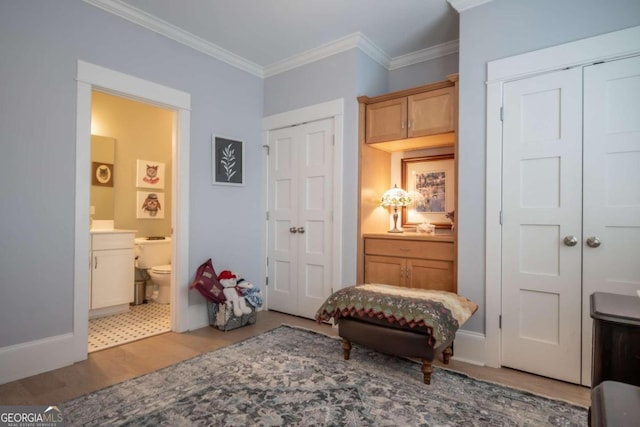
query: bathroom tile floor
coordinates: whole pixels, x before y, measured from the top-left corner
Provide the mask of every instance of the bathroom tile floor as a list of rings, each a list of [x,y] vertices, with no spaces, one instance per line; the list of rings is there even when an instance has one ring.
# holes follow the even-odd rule
[[[129,312],[89,320],[88,352],[89,353],[160,334],[171,331],[170,312],[170,304],[149,303],[131,306]]]

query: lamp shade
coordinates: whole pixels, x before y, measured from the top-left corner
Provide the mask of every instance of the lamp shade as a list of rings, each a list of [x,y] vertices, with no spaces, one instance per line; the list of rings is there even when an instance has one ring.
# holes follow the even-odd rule
[[[395,184],[394,187],[386,191],[383,195],[380,202],[380,206],[387,207],[389,206],[394,207],[408,206],[412,201],[412,199],[408,193],[404,190],[397,187]]]

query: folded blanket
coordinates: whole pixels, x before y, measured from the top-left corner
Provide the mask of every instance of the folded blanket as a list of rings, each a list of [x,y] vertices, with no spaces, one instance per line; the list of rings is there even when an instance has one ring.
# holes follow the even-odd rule
[[[345,288],[334,292],[323,304],[317,312],[315,317],[318,322],[327,321],[333,318],[337,321],[341,317],[374,317],[378,319],[385,319],[390,323],[394,323],[411,328],[418,327],[425,327],[428,335],[430,335],[429,343],[433,348],[453,339],[458,328],[471,317],[478,307],[475,303],[457,294],[445,291],[407,288],[381,284],[366,284]]]

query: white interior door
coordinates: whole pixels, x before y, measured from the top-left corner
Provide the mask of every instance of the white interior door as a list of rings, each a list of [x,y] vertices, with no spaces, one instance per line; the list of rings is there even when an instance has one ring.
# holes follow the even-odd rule
[[[590,379],[592,322],[590,316],[589,296],[596,291],[633,295],[640,286],[640,257],[637,252],[640,247],[640,57],[625,59],[584,67],[584,208],[583,223],[584,237],[582,242],[584,263],[583,272],[583,378]]]
[[[502,365],[572,382],[580,383],[581,265],[581,226],[582,100],[581,69],[573,68],[504,84],[503,161],[502,327]]]
[[[333,119],[327,119],[270,132],[269,140],[268,229],[268,275],[267,300],[269,309],[280,311],[313,319],[318,308],[331,292],[332,269],[333,183],[333,144],[334,128]]]

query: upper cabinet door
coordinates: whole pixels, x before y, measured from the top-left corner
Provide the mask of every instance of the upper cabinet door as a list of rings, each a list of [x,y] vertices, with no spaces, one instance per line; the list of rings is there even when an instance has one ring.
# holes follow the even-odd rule
[[[454,112],[455,104],[453,87],[448,87],[408,96],[408,113],[409,121],[407,125],[407,136],[411,138],[450,132],[454,130]]]
[[[402,139],[407,137],[406,121],[407,121],[407,97],[394,99],[370,104],[366,106],[366,133],[366,143],[372,143]]]

